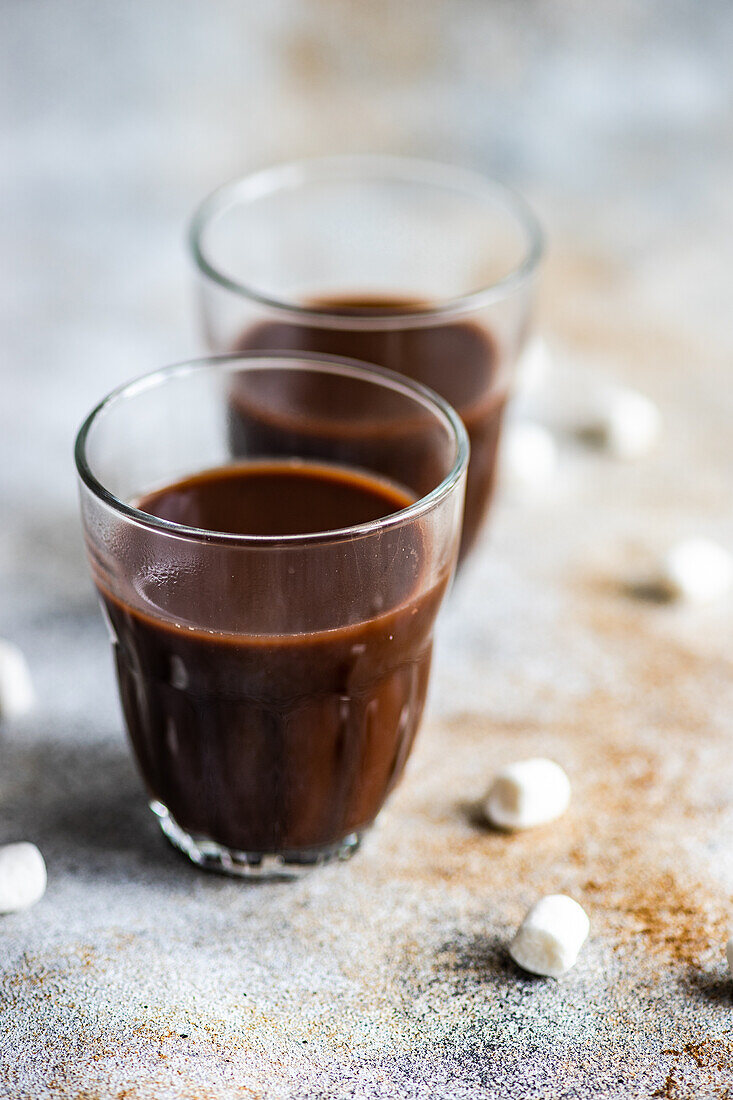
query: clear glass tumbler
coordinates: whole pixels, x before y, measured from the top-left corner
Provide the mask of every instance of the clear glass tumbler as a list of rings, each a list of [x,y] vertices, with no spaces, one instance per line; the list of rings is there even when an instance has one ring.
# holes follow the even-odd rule
[[[286,873],[351,853],[400,777],[420,721],[429,676],[434,621],[457,561],[469,443],[461,420],[446,402],[425,388],[390,372],[323,356],[251,355],[207,359],[166,368],[117,389],[94,409],[78,433],[76,452],[83,523],[91,570],[109,624],[126,726],[149,796],[165,834],[197,864],[241,874]],[[264,463],[296,477],[306,468],[328,478],[335,473],[395,503],[366,522],[321,530],[314,514],[301,519],[305,533],[284,533],[292,505],[276,494],[264,504],[274,533],[240,533],[232,513],[232,532],[176,521],[178,485],[199,483],[209,470],[246,476]],[[168,485],[171,503],[165,516],[144,509]]]
[[[502,185],[473,172],[412,159],[377,156],[343,156],[295,163],[263,171],[225,185],[206,199],[193,218],[189,238],[196,267],[206,341],[211,352],[288,350],[340,355],[390,368],[435,389],[460,412],[471,441],[461,558],[474,544],[492,496],[500,428],[515,365],[527,335],[543,239],[536,220],[522,199]]]

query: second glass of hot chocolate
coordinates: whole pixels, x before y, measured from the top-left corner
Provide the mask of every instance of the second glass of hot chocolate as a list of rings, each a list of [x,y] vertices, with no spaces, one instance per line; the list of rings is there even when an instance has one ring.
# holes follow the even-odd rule
[[[471,443],[460,558],[474,545],[493,494],[500,429],[517,359],[527,335],[542,241],[537,221],[521,199],[503,186],[472,172],[405,158],[352,156],[316,159],[263,171],[228,184],[211,195],[198,210],[191,228],[191,246],[198,271],[203,322],[210,351],[284,351],[339,355],[389,368],[435,389],[461,414]],[[308,423],[292,423],[287,437],[258,422],[262,454],[276,455],[280,446],[307,456],[323,442],[310,439]],[[239,429],[251,441],[254,424],[244,415]],[[395,452],[392,476],[401,481],[399,465],[404,457]]]

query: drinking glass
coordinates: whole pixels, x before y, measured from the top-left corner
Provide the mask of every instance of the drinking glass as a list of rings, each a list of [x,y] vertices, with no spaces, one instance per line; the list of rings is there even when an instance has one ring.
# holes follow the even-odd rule
[[[154,810],[167,837],[197,864],[243,875],[288,873],[352,853],[402,774],[422,713],[429,674],[434,621],[457,561],[469,446],[464,427],[450,405],[424,387],[388,371],[323,356],[250,354],[200,360],[166,368],[116,389],[93,410],[78,433],[75,451],[85,538],[92,574],[108,622],[127,731]],[[146,495],[210,470],[266,462],[342,471],[401,495],[398,509],[358,525],[283,535],[239,534],[184,525],[144,510]],[[277,515],[277,497],[267,505]]]
[[[537,221],[523,200],[504,186],[471,171],[407,158],[378,156],[341,156],[294,163],[261,171],[221,187],[203,202],[193,219],[190,232],[205,337],[210,351],[261,350],[307,351],[345,356],[390,368],[434,388],[459,411],[471,441],[461,558],[474,546],[493,494],[500,429],[516,363],[528,334],[542,240]]]

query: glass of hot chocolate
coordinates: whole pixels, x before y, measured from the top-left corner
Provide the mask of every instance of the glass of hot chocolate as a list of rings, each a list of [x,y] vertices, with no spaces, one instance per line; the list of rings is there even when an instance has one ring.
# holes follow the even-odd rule
[[[461,414],[472,444],[460,558],[475,544],[492,496],[500,429],[517,359],[527,336],[543,239],[536,220],[522,199],[500,184],[469,171],[406,158],[375,156],[347,156],[317,159],[264,170],[226,185],[207,198],[193,218],[189,240],[197,270],[205,337],[210,351],[261,350],[307,351],[345,356],[393,369],[438,391]]]
[[[155,813],[169,839],[199,865],[243,875],[290,875],[331,858],[350,856],[402,773],[422,715],[430,667],[434,621],[457,561],[469,444],[461,419],[440,396],[397,374],[326,356],[245,353],[168,367],[118,389],[95,407],[78,434],[76,449],[83,523],[91,569],[110,629],[121,700],[129,737]]]

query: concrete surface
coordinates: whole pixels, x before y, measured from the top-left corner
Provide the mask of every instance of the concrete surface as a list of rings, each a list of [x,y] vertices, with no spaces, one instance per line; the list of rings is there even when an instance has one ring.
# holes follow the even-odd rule
[[[220,0],[151,0],[143,6],[74,0],[6,0],[0,7],[1,161],[0,631],[28,653],[41,701],[32,718],[0,730],[0,840],[33,839],[48,858],[49,892],[36,909],[1,920],[0,1096],[14,1098],[446,1097],[726,1097],[733,1087],[732,996],[724,955],[733,889],[733,684],[731,604],[692,609],[642,603],[624,587],[669,540],[692,533],[716,537],[733,549],[733,406],[730,286],[733,11],[728,4],[386,3],[245,4]],[[431,706],[405,780],[358,857],[293,884],[249,886],[196,872],[166,846],[148,809],[121,731],[105,631],[88,582],[78,529],[70,448],[81,415],[112,384],[196,349],[181,229],[199,194],[236,171],[290,155],[348,148],[397,149],[464,161],[514,181],[533,198],[551,231],[540,324],[569,362],[634,382],[660,402],[666,425],[660,450],[641,463],[616,463],[565,442],[557,490],[529,506],[499,501],[487,537],[453,594],[441,624]],[[575,785],[571,813],[554,826],[511,839],[485,831],[474,805],[499,763],[539,752],[564,763]],[[559,982],[529,979],[508,960],[505,945],[529,903],[548,891],[570,891],[591,913],[592,935],[576,968]]]

